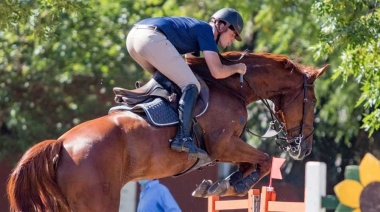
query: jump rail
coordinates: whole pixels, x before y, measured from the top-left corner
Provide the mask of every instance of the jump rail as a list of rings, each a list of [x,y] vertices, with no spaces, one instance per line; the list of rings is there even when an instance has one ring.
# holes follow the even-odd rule
[[[321,162],[307,162],[306,166],[305,196],[304,202],[284,202],[276,201],[276,193],[273,187],[268,187],[264,186],[261,191],[258,189],[253,189],[249,190],[247,199],[233,200],[222,200],[218,197],[208,197],[208,212],[218,212],[222,210],[245,209],[249,212],[319,212],[325,212],[325,208],[322,207],[322,203],[323,199],[326,195],[326,164]]]
[[[220,200],[220,196],[216,196],[208,197],[208,212],[219,212],[219,210],[223,210],[242,209],[247,209],[248,212],[256,212],[258,208],[259,210],[260,204],[260,197],[259,199],[260,194],[260,190],[258,189],[250,189],[248,193],[248,199],[232,200]]]

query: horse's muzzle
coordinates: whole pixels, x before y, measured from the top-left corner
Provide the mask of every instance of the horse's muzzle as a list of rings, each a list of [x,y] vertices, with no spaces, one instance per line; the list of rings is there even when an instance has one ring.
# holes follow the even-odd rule
[[[305,158],[307,156],[311,154],[312,150],[312,134],[310,134],[304,139],[305,138],[301,135],[297,137],[292,138],[289,142],[289,147],[288,145],[287,151],[292,158],[296,160],[301,160]]]

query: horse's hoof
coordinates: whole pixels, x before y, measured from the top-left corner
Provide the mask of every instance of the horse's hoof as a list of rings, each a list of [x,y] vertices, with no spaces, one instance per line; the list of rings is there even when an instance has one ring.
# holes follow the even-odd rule
[[[203,180],[201,184],[193,191],[192,196],[195,197],[206,198],[207,196],[207,192],[208,188],[212,185],[212,181],[210,180]]]
[[[217,182],[210,186],[210,187],[207,192],[209,196],[220,196],[224,194],[228,189],[230,185],[228,180],[224,179]]]

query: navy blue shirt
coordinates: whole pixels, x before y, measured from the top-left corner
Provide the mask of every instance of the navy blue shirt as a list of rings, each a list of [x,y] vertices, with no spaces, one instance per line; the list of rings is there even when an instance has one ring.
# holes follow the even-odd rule
[[[162,17],[158,18],[151,18],[145,19],[137,23],[141,25],[152,25],[157,26],[160,30],[164,32],[167,38],[174,46],[180,54],[192,53],[202,51],[211,51],[218,52],[217,44],[214,39],[212,28],[208,23],[193,18],[187,17]]]

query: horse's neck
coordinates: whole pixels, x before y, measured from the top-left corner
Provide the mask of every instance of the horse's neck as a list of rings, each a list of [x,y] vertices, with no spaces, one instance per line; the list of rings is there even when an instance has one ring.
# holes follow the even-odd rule
[[[228,90],[239,96],[242,96],[248,104],[261,99],[272,99],[277,97],[281,94],[284,94],[288,91],[302,85],[302,75],[296,71],[292,71],[288,70],[284,67],[278,66],[278,61],[269,58],[257,57],[247,57],[240,61],[241,62],[247,64],[247,72],[244,76],[244,82],[242,87],[239,81],[239,75],[235,74],[227,78],[219,80],[212,77],[204,60],[200,59],[197,60],[190,66],[194,72],[211,83],[222,89]],[[283,61],[279,62],[283,64]]]
[[[295,73],[288,70],[278,69],[272,68],[259,68],[260,66],[258,64],[257,68],[253,68],[248,71],[245,77],[246,79],[244,90],[245,97],[248,103],[249,103],[263,99],[268,99],[272,100],[302,85],[302,75],[299,73]]]

